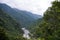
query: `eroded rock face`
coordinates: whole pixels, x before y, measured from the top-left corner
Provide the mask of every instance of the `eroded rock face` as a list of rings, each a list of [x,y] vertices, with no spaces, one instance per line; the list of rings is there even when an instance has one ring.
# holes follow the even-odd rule
[[[29,32],[30,34],[29,30],[28,30],[24,28],[22,28],[23,32],[24,32],[23,37],[29,39],[30,39]]]

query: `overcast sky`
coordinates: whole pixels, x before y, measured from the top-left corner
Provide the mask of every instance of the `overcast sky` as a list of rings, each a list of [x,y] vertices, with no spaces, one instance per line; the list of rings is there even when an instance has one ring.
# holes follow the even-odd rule
[[[29,11],[35,14],[42,15],[43,15],[43,14],[47,8],[51,6],[51,2],[54,0],[0,0],[0,3],[5,3],[12,7],[13,8],[17,8],[21,10],[24,10]]]

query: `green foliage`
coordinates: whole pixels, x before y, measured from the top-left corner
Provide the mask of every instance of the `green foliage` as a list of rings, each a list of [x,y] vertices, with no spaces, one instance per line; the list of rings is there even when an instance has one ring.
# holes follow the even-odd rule
[[[43,20],[39,26],[40,27],[36,29],[36,35],[37,33],[38,37],[41,37],[45,39],[46,40],[60,40],[60,2],[56,1],[55,0],[52,4],[52,7],[49,7],[47,11],[46,11],[44,15]]]
[[[22,32],[21,27],[19,23],[17,23],[17,21],[5,12],[1,10],[3,9],[0,8],[0,40],[25,40],[22,36]]]
[[[0,40],[9,40],[6,34],[4,29],[2,28],[0,28]]]

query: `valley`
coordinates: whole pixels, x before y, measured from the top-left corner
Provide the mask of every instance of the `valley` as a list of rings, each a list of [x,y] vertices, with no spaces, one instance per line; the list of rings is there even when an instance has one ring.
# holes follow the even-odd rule
[[[31,12],[25,10],[21,10],[16,8],[13,8],[6,4],[2,3],[0,3],[0,40],[60,40],[60,1],[56,0],[58,1],[54,1],[53,0],[52,5],[51,7],[47,7],[49,8],[45,11],[43,16],[35,14]]]

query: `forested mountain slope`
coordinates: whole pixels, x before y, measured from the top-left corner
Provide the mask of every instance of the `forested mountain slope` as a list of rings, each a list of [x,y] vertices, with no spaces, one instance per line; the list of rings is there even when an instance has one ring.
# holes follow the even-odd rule
[[[29,25],[33,22],[39,18],[43,17],[40,15],[33,14],[30,12],[19,10],[15,8],[11,8],[11,7],[5,4],[0,4],[0,8],[2,8],[2,10],[10,15],[14,18],[20,23],[21,23],[21,26],[24,27],[28,28]]]
[[[43,40],[41,39],[48,40],[60,40],[60,2],[59,1],[55,1],[53,2],[52,3],[52,7],[49,7],[46,11],[44,15],[43,20],[42,19],[40,26],[39,24],[38,28],[34,29],[37,31],[35,31],[36,35],[35,36],[40,39]]]
[[[7,14],[9,13],[5,13],[0,7],[0,40],[24,40],[24,38],[22,36],[22,31],[19,23],[9,15]]]

